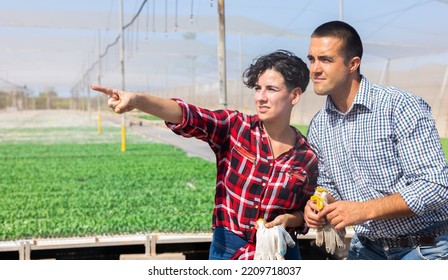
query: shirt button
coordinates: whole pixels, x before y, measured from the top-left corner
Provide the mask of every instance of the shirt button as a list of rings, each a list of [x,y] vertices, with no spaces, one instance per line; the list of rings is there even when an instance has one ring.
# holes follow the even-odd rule
[[[266,186],[266,183],[262,183],[262,186]]]
[[[258,209],[258,205],[255,205],[255,208]]]

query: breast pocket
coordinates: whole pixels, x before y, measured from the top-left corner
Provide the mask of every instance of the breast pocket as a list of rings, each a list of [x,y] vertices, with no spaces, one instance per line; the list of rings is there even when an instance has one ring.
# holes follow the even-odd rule
[[[277,195],[278,201],[277,205],[285,209],[293,209],[297,207],[301,200],[303,196],[303,187],[307,184],[308,180],[308,176],[305,170],[298,168],[294,169],[290,168],[287,172],[281,172],[277,175],[284,177],[283,185],[282,183],[281,188],[277,189]]]
[[[255,165],[256,159],[256,155],[245,147],[234,146],[231,151],[230,166],[227,172],[226,179],[228,182],[227,186],[232,189],[237,187],[241,188],[243,186],[248,183],[249,177],[252,172]]]

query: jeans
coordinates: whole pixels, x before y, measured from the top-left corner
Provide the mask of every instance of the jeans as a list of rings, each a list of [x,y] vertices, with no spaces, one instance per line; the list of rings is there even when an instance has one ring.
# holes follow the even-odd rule
[[[239,236],[227,230],[222,227],[218,227],[214,229],[211,245],[209,253],[209,260],[226,260],[231,259],[235,252],[239,249],[247,244],[247,241]],[[287,252],[285,255],[285,260],[300,260],[301,258],[297,239],[295,236],[291,236],[296,244],[292,249],[288,247]]]
[[[430,246],[404,247],[387,248],[382,243],[370,240],[366,238],[355,236],[352,238],[347,260],[448,260],[448,232],[447,232],[435,238],[435,244]]]

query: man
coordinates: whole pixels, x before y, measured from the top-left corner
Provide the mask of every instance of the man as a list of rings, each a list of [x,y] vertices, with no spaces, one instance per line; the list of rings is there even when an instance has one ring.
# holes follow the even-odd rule
[[[328,203],[319,212],[315,201],[308,201],[305,211],[305,222],[311,228],[322,228],[328,221],[337,230],[354,225],[355,234],[351,242],[348,259],[448,259],[448,170],[446,160],[429,106],[424,100],[398,88],[381,86],[369,82],[360,72],[363,49],[360,37],[353,27],[341,21],[330,21],[316,28],[312,35],[309,49],[310,73],[316,95],[327,96],[326,104],[311,121],[307,137],[312,147],[318,155],[319,169],[318,185],[327,191]]]

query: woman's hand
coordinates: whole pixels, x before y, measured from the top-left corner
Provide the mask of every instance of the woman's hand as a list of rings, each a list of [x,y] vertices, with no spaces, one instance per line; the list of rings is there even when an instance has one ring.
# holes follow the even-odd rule
[[[91,85],[91,89],[95,91],[101,92],[108,95],[108,106],[112,109],[119,114],[125,113],[133,110],[136,108],[137,100],[137,96],[135,93],[127,92],[115,89],[103,87],[98,85]]]
[[[302,212],[296,211],[298,212],[283,214],[278,216],[273,220],[269,222],[268,221],[265,225],[266,228],[271,228],[275,226],[282,226],[283,228],[292,227],[298,227],[303,226],[304,222],[303,216]]]

